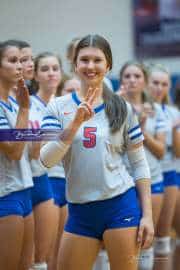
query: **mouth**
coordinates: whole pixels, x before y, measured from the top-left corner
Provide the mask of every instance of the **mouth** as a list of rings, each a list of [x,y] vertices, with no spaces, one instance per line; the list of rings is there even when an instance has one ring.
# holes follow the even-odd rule
[[[97,73],[95,72],[87,72],[83,74],[87,77],[87,78],[91,80],[96,78],[97,77]]]

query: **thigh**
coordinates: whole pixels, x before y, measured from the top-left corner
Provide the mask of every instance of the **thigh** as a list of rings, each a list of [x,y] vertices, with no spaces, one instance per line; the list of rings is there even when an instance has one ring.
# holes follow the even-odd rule
[[[83,270],[91,270],[92,268],[100,248],[100,241],[94,238],[86,237],[73,234],[66,232],[64,232],[62,236],[59,253],[58,256],[58,270],[76,270],[74,269]]]
[[[171,227],[173,219],[176,203],[178,190],[176,186],[169,186],[165,188],[165,190],[162,207],[157,227],[157,235],[159,236],[163,236],[169,234],[170,232]]]
[[[23,217],[19,216],[15,216],[11,215],[12,216],[2,217],[0,219],[0,269],[13,270],[19,270],[18,267],[19,262],[21,254],[23,240],[24,228],[24,224]]]
[[[48,201],[40,203],[33,209],[35,225],[35,260],[36,262],[41,261],[47,261],[49,256],[50,250],[52,246],[54,236],[55,232],[57,232],[58,221],[57,208],[54,204],[53,200],[48,200]]]
[[[137,238],[138,228],[136,227],[130,227],[132,228],[128,228],[114,229],[106,230],[103,236],[105,247],[108,253],[110,264],[111,270],[117,270],[121,269],[130,270],[136,270],[137,268],[139,251],[139,247],[137,242]]]
[[[24,218],[24,231],[23,244],[22,249],[20,262],[18,270],[24,270],[29,269],[30,266],[32,262],[33,251],[34,237],[34,221],[32,213]]]
[[[177,199],[176,206],[175,210],[174,217],[173,225],[179,238],[180,238],[180,190],[179,188]]]

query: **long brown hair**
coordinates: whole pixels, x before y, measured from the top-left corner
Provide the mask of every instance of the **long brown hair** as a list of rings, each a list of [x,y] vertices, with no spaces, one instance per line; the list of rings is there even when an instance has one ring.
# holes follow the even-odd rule
[[[104,84],[103,85],[103,96],[105,107],[105,111],[109,121],[109,126],[112,133],[114,133],[120,129],[125,120],[127,116],[127,108],[125,100],[121,97],[118,96],[114,93]],[[101,36],[97,35],[87,35],[79,41],[75,50],[74,59],[74,65],[76,65],[78,55],[80,50],[86,47],[92,47],[100,49],[104,54],[108,65],[111,71],[113,65],[112,54],[110,46],[106,39]]]

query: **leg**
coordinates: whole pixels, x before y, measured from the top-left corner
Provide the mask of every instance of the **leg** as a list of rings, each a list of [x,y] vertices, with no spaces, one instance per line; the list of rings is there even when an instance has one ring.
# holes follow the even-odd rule
[[[159,219],[157,226],[157,236],[160,237],[169,236],[172,224],[175,208],[176,205],[177,195],[178,190],[176,186],[167,186],[165,190],[164,198],[162,207]]]
[[[155,257],[154,270],[168,270],[170,269],[171,259],[171,252],[170,233],[172,225],[175,208],[176,204],[177,196],[177,191],[178,191],[176,186],[167,186],[165,190],[164,198],[162,207],[159,219],[157,226],[156,234],[157,238],[156,237],[154,245],[155,251]]]
[[[24,224],[23,217],[19,216],[12,215],[10,216],[0,218],[0,265],[0,269],[13,270],[19,270],[18,266],[19,264],[20,259],[23,240],[24,228]]]
[[[56,236],[53,242],[54,242],[48,265],[48,269],[51,270],[56,270],[57,268],[57,261],[58,253],[60,245],[60,242],[64,228],[64,225],[67,218],[67,207],[65,206],[61,208],[60,208],[56,206],[57,210],[57,214],[59,217],[59,222],[58,231]]]
[[[178,270],[180,263],[180,188],[178,192],[178,196],[175,212],[173,224],[176,231],[177,238],[176,243],[176,245],[173,258],[173,262],[174,270]]]
[[[34,211],[35,229],[35,263],[46,262],[48,260],[52,246],[53,239],[54,235],[57,231],[57,220],[56,209],[53,200],[49,200],[39,204],[34,208],[33,213]]]
[[[24,232],[23,245],[22,249],[20,262],[18,270],[25,270],[29,268],[32,262],[33,247],[34,241],[34,222],[33,215],[31,214],[24,218]]]
[[[83,270],[91,270],[92,268],[100,248],[100,242],[98,239],[87,237],[82,236],[64,232],[62,236],[59,253],[58,258],[58,270],[76,270],[74,269]]]
[[[138,230],[136,227],[134,227],[130,228],[114,229],[106,230],[103,237],[106,249],[108,253],[110,264],[110,269],[113,270],[125,269],[128,270],[136,270],[137,268],[138,262],[139,248],[137,242],[137,234]]]
[[[163,202],[163,194],[152,194],[152,208],[153,220],[155,231],[156,233],[156,229],[157,225],[159,219],[162,206]]]

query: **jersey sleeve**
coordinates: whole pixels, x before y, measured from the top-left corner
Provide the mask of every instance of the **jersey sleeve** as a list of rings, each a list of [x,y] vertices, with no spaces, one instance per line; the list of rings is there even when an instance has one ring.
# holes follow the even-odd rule
[[[10,129],[10,126],[4,112],[2,108],[0,106],[0,129]]]
[[[155,108],[156,116],[157,114],[155,126],[156,134],[161,133],[165,133],[167,131],[166,122],[165,116],[161,108],[157,106]]]
[[[141,128],[138,121],[136,113],[134,112],[132,107],[131,105],[127,103],[127,107],[128,113],[127,117],[126,134],[126,141],[127,145],[131,145],[140,143],[141,142],[144,140],[144,137],[142,133]]]
[[[62,116],[59,112],[55,99],[48,104],[46,111],[41,124],[41,128],[44,129],[58,129],[62,130],[63,129],[63,125]]]

